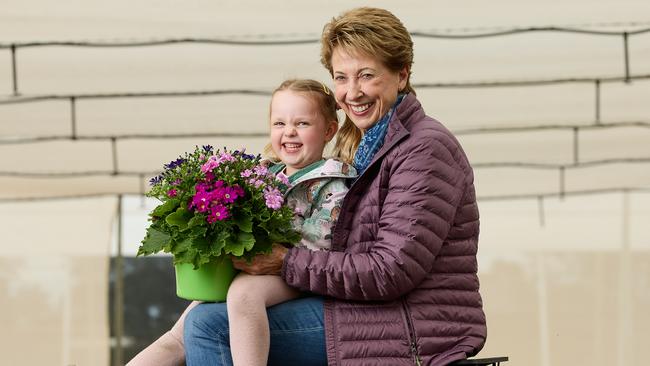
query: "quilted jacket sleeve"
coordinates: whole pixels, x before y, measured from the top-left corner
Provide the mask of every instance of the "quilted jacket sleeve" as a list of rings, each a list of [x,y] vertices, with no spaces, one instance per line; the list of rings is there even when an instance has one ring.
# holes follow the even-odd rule
[[[399,146],[385,158],[393,160],[386,166],[389,175],[385,197],[381,202],[364,201],[370,205],[375,204],[380,206],[378,220],[372,219],[378,223],[376,241],[369,246],[369,250],[363,252],[339,251],[326,251],[312,252],[298,248],[291,249],[285,260],[282,274],[288,284],[300,289],[338,298],[352,300],[392,300],[409,292],[418,285],[431,270],[436,256],[449,232],[458,206],[466,188],[471,175],[464,171],[459,162],[460,150],[455,139],[441,132],[428,133],[416,139],[412,137],[410,143]],[[351,216],[364,215],[368,207],[352,207]],[[348,243],[348,247],[354,247],[357,243]],[[353,223],[365,222],[354,219]]]

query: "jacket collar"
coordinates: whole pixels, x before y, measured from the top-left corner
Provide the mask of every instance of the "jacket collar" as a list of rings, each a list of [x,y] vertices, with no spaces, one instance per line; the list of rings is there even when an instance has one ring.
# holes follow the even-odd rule
[[[370,171],[374,165],[381,161],[386,154],[395,146],[410,135],[408,128],[409,122],[414,113],[421,108],[421,107],[414,94],[409,92],[398,106],[396,111],[391,118],[383,146],[380,149],[375,155],[373,159],[363,174],[360,175],[355,184],[365,176],[367,176],[366,172]]]

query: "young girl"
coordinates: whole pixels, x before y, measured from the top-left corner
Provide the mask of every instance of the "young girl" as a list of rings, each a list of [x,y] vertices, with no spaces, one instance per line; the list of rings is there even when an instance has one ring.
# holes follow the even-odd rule
[[[275,173],[283,173],[288,176],[289,187],[285,194],[286,203],[297,213],[293,224],[302,234],[300,245],[313,250],[329,250],[331,242],[331,231],[338,216],[340,205],[347,190],[346,181],[356,175],[354,168],[343,162],[333,159],[323,160],[324,148],[337,132],[338,122],[336,113],[337,105],[332,92],[322,83],[314,80],[286,80],[273,92],[270,110],[270,142],[265,151],[272,157],[269,169]],[[278,276],[251,276],[242,272],[235,278],[228,291],[227,302],[232,360],[234,365],[267,365],[270,337],[266,308],[300,296],[299,292],[289,286]],[[199,302],[193,302],[185,311],[173,328],[144,350],[128,363],[129,366],[180,365],[184,364],[184,349],[182,341],[184,315]]]

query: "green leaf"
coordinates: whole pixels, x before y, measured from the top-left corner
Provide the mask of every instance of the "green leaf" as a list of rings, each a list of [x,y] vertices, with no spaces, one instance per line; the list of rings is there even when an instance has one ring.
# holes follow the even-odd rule
[[[197,251],[191,248],[190,249],[180,253],[175,254],[174,257],[174,264],[190,263],[194,265],[197,260],[198,255],[199,256]],[[199,267],[195,265],[195,269]]]
[[[229,232],[224,230],[219,232],[212,241],[210,248],[211,255],[216,256],[222,255],[222,251],[226,245],[227,241],[230,236]]]
[[[158,206],[152,211],[151,216],[156,217],[163,217],[169,213],[174,211],[180,204],[179,200],[171,199]]]
[[[180,206],[176,211],[168,215],[165,221],[170,225],[179,227],[182,231],[188,227],[188,223],[192,217],[192,213],[184,208]]]
[[[188,226],[188,228],[192,228],[203,225],[206,221],[204,216],[199,214],[194,214],[196,215],[192,217],[187,224]]]
[[[185,252],[192,248],[193,240],[190,238],[185,238],[185,239],[181,241],[176,243],[172,248],[171,252],[175,255],[179,253]]]
[[[207,227],[203,226],[199,227],[193,227],[191,228],[191,232],[189,235],[192,237],[198,238],[201,237],[205,237],[207,232]]]
[[[236,237],[230,236],[226,239],[226,244],[224,250],[225,254],[231,254],[238,257],[242,256],[246,250],[252,249],[255,243],[255,237],[251,233],[239,232]]]
[[[195,238],[191,238],[191,247],[197,250],[201,253],[206,253],[210,252],[210,242],[207,238],[203,237],[199,237]]]
[[[253,225],[252,218],[248,216],[239,216],[241,217],[237,217],[233,220],[238,227],[242,232],[251,233],[252,233],[253,229]]]
[[[158,228],[152,225],[147,229],[147,233],[145,237],[142,241],[142,243],[138,250],[137,256],[144,255],[148,255],[153,254],[159,252],[165,248],[171,241],[171,236],[163,231],[158,230]]]

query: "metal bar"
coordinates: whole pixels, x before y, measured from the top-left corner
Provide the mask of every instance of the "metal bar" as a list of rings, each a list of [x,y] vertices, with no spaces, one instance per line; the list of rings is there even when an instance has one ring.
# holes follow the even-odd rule
[[[123,268],[122,245],[122,233],[123,229],[122,224],[122,217],[123,213],[122,202],[123,196],[118,194],[117,217],[117,252],[115,260],[115,276],[114,299],[114,322],[115,350],[113,362],[113,365],[118,366],[124,365],[123,339],[124,327],[124,275]]]
[[[73,140],[77,140],[76,119],[76,96],[75,98],[74,96],[70,98],[71,112],[71,136]]]
[[[17,71],[16,54],[16,48],[15,44],[12,44],[11,47],[12,69],[13,91],[13,95],[15,96],[19,96],[18,87]]]
[[[579,128],[574,126],[573,131],[573,147],[574,165],[579,165]]]
[[[629,54],[629,44],[628,46],[629,40],[628,34],[629,33],[625,32],[623,33],[624,49],[625,71],[625,82],[628,83],[630,82],[630,75]]]
[[[545,219],[544,202],[544,198],[543,196],[539,196],[538,199],[538,206],[539,212],[540,226],[543,227],[545,226]]]
[[[595,104],[595,125],[599,125],[601,121],[601,92],[600,88],[601,84],[600,78],[595,81],[595,99],[596,97]]]
[[[117,152],[116,139],[115,137],[111,137],[111,143],[113,162],[113,170],[112,174],[114,175],[118,175],[118,157]]]

